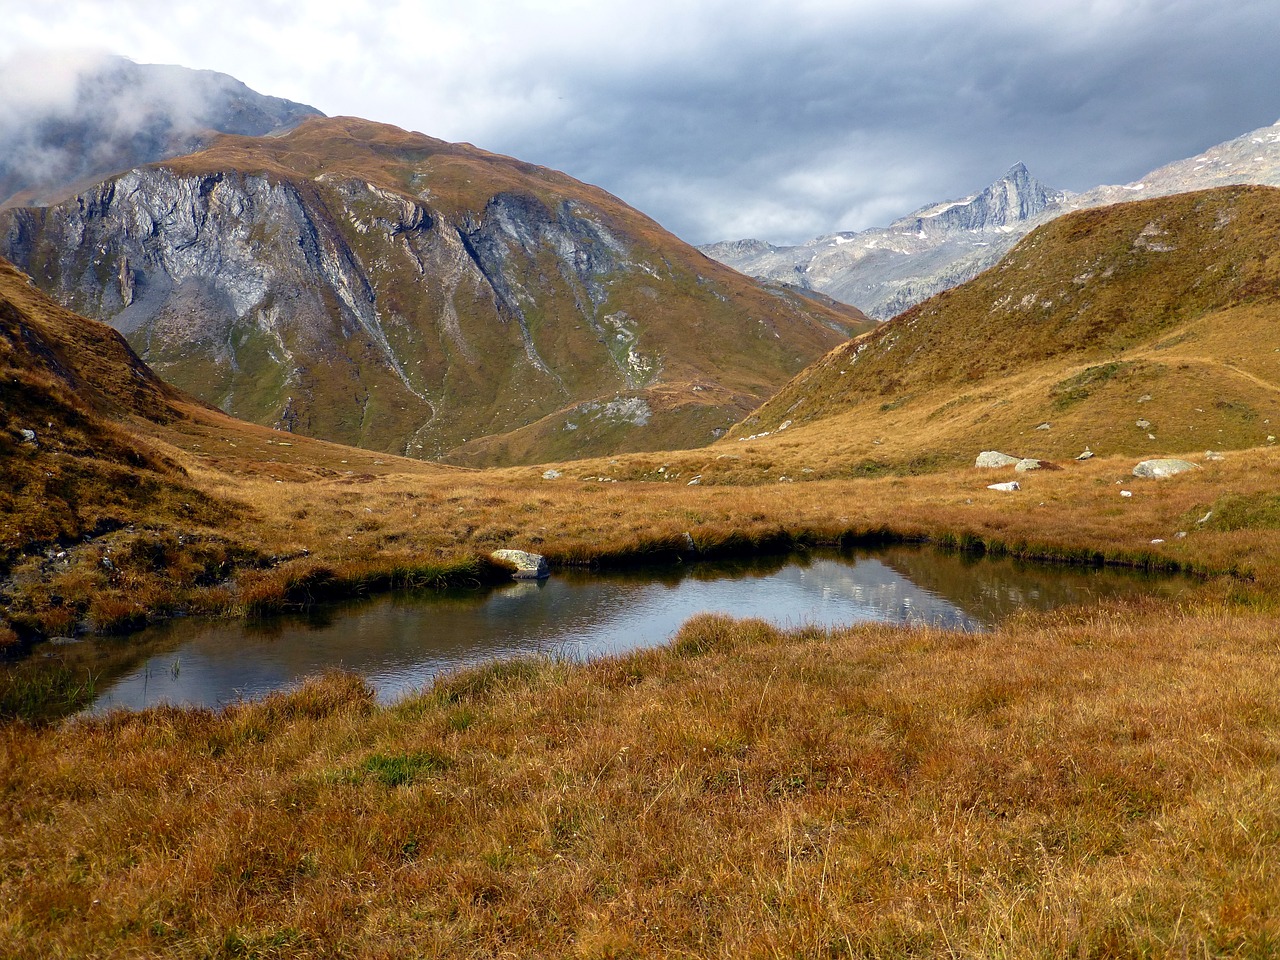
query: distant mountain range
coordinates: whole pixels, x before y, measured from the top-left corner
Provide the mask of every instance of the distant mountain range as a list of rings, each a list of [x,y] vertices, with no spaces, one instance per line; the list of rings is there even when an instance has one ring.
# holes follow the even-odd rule
[[[555,171],[368,121],[316,116],[310,109],[253,95],[238,101],[263,124],[307,114],[294,127],[268,136],[219,136],[200,152],[169,158],[175,132],[229,108],[219,96],[207,97],[198,116],[157,120],[157,137],[130,142],[159,163],[136,167],[65,194],[65,200],[0,210],[0,250],[62,304],[113,325],[164,379],[242,419],[373,449],[476,465],[536,461],[599,453],[694,446],[711,442],[809,363],[871,323],[859,311],[822,297],[763,286],[706,258],[613,196]],[[113,103],[133,89],[110,71],[87,102]],[[149,90],[162,80],[131,64],[123,70]],[[96,128],[87,122],[68,141],[93,141]]]
[[[885,227],[820,237],[797,246],[775,246],[760,240],[727,241],[700,247],[707,255],[750,276],[821,292],[862,309],[869,315],[883,321],[939,292],[972,278],[995,263],[1032,229],[1062,214],[1079,209],[1232,184],[1280,185],[1280,122],[1219,145],[1195,157],[1161,167],[1132,184],[1100,187],[1078,194],[1051,189],[1033,178],[1021,162],[987,189],[963,199],[931,204]]]

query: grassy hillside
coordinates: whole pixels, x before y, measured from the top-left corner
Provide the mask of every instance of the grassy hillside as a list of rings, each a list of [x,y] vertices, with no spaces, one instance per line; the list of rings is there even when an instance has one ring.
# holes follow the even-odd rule
[[[783,449],[808,450],[819,473],[904,467],[917,469],[961,465],[986,448],[1060,461],[1083,452],[1159,455],[1266,444],[1280,431],[1280,231],[1280,190],[1240,186],[1065,215],[1036,231],[987,274],[908,311],[870,334],[839,347],[793,381],[734,432],[734,439],[770,432],[773,436],[737,446],[765,443],[776,456]]]

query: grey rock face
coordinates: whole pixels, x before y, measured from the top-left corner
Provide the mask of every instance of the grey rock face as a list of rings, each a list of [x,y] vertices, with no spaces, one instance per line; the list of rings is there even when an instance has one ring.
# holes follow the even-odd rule
[[[496,422],[460,423],[449,406],[451,383],[440,354],[452,355],[455,369],[514,364],[529,372],[519,386],[538,395],[542,415],[574,398],[539,348],[533,314],[546,296],[545,277],[529,269],[551,250],[561,287],[580,292],[575,320],[592,328],[603,362],[615,370],[605,388],[641,388],[661,373],[660,360],[641,349],[639,324],[625,312],[606,312],[607,285],[625,271],[643,269],[627,261],[628,248],[582,205],[565,200],[552,210],[530,195],[498,194],[479,217],[452,221],[426,206],[359,180],[320,177],[312,193],[287,180],[234,172],[187,176],[159,166],[134,170],[54,207],[0,210],[0,253],[34,275],[40,286],[72,309],[111,322],[158,373],[234,415],[292,430],[386,450],[399,435],[398,453],[437,457],[461,438],[511,428],[492,413]],[[650,411],[642,399],[605,404],[600,414],[644,426]],[[406,279],[419,290],[416,298],[380,299],[379,289],[401,288]],[[397,426],[372,414],[378,406],[401,413]],[[494,336],[514,355],[495,357]],[[495,397],[511,385],[494,381],[489,390]],[[348,408],[329,401],[342,393]],[[470,310],[470,329],[459,314]],[[476,331],[478,313],[488,327]]]

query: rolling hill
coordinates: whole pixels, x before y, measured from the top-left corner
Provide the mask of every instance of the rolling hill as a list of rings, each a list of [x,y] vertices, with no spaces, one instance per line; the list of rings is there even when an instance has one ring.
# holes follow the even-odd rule
[[[904,313],[871,333],[840,346],[794,380],[734,431],[721,446],[804,450],[828,470],[924,469],[969,463],[980,450],[997,449],[1023,457],[1062,459],[1084,452],[1154,455],[1257,446],[1274,442],[1280,423],[1280,190],[1267,187],[1228,187],[1081,211],[1056,219],[1028,236],[993,269]]]

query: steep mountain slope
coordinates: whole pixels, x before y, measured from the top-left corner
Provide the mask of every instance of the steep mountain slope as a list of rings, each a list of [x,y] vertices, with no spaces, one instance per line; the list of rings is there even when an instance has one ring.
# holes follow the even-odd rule
[[[1058,211],[1069,196],[1037,181],[1020,162],[999,180],[977,194],[955,201],[931,204],[885,227],[821,237],[798,246],[778,247],[756,240],[731,241],[701,247],[706,254],[751,276],[795,284],[858,306],[872,316],[884,320],[929,296],[975,275],[983,266],[996,261],[1025,231],[1025,225],[1048,211]]]
[[[1066,458],[1089,448],[1100,454],[1188,452],[1266,444],[1280,431],[1280,190],[1267,187],[1230,187],[1077,212],[1050,222],[1025,239],[995,268],[904,313],[878,329],[833,351],[791,383],[730,435],[734,447],[765,443],[822,451],[830,470],[873,470],[884,465],[929,467],[970,462],[980,450],[993,448],[1024,457]]]
[[[65,543],[121,526],[143,516],[155,516],[175,510],[194,519],[215,509],[211,501],[188,486],[180,469],[156,448],[121,426],[124,419],[163,424],[178,419],[183,398],[156,379],[113,329],[69,313],[32,288],[27,278],[11,265],[0,260],[0,573],[22,551],[54,542]]]
[[[0,249],[67,306],[116,325],[164,378],[241,418],[374,449],[475,463],[710,443],[813,359],[869,324],[856,310],[762,287],[700,255],[607,193],[546,169],[359,119],[308,119],[287,135],[262,139],[225,137],[203,152],[115,177],[61,205],[0,213]]]
[[[71,62],[52,64],[44,57],[34,62],[22,60],[0,65],[0,80],[9,92],[0,108],[0,207],[62,199],[74,185],[85,186],[115,172],[198,150],[220,132],[256,136],[294,125],[305,116],[320,115],[313,107],[256,93],[229,75],[174,66],[139,64],[117,56],[86,55]],[[16,92],[28,86],[31,75],[42,76],[41,97],[27,102]],[[66,88],[60,96],[50,92],[62,83]],[[28,83],[10,83],[12,73]]]
[[[1034,181],[1020,165],[983,193],[967,200],[930,206],[885,228],[819,238],[797,247],[775,247],[756,239],[714,244],[701,248],[711,256],[752,276],[781,280],[823,292],[845,302],[855,304],[877,319],[886,319],[932,295],[971,278],[998,261],[1023,236],[1041,224],[1070,211],[1233,184],[1280,185],[1280,127],[1280,123],[1245,134],[1188,159],[1166,165],[1127,185],[1101,186],[1079,194],[1051,191]],[[937,229],[943,222],[953,229]],[[918,220],[923,229],[913,232]]]

